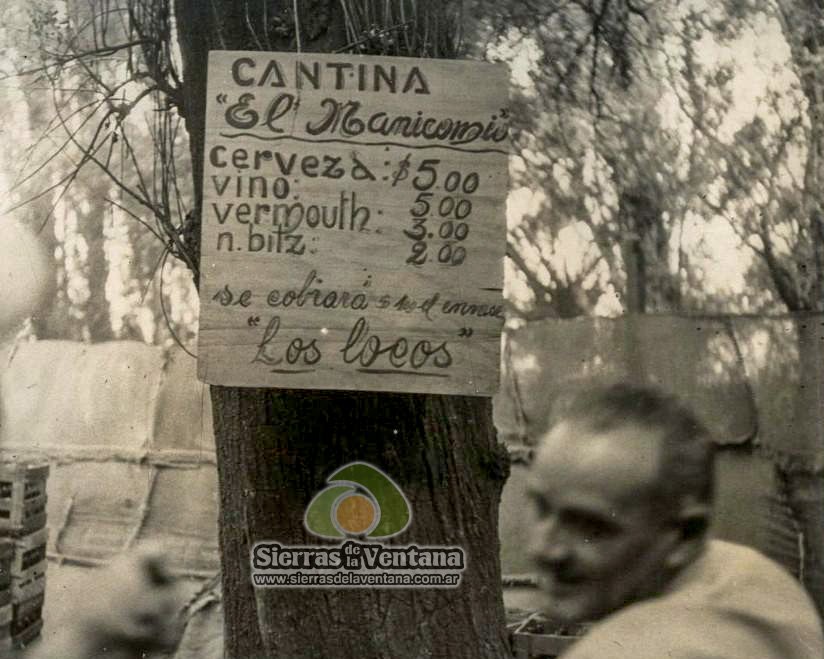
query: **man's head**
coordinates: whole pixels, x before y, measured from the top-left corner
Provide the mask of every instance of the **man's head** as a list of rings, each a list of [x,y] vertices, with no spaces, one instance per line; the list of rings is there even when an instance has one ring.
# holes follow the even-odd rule
[[[679,571],[697,558],[705,542],[713,494],[713,454],[707,431],[690,411],[671,398],[650,389],[613,384],[578,396],[554,418],[552,423],[542,435],[527,485],[534,511],[530,551],[538,567],[549,617],[566,622],[593,621],[636,601],[658,594]]]

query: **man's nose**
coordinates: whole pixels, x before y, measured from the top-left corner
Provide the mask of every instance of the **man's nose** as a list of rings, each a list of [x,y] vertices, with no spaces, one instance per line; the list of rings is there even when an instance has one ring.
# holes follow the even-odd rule
[[[533,529],[531,540],[530,553],[535,559],[555,565],[565,562],[569,558],[571,550],[569,539],[558,520],[557,516],[547,516],[536,523]]]

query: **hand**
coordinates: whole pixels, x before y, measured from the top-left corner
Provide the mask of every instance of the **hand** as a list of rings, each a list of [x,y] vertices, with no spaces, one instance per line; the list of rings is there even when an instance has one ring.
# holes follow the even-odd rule
[[[75,609],[67,612],[62,621],[45,621],[42,639],[32,646],[25,659],[141,659],[145,653],[173,650],[179,641],[182,626],[179,617],[184,601],[180,585],[170,572],[166,555],[157,547],[143,547],[137,551],[119,556],[105,567],[89,571],[88,591],[79,595]]]

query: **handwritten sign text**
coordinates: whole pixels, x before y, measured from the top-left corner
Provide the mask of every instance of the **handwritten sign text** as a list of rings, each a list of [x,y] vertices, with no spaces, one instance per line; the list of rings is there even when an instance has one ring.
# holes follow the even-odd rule
[[[436,60],[284,53],[219,51],[210,53],[204,170],[199,348],[199,377],[223,385],[423,392],[490,395],[498,389],[505,235],[504,200],[507,189],[508,116],[508,70],[502,65]]]

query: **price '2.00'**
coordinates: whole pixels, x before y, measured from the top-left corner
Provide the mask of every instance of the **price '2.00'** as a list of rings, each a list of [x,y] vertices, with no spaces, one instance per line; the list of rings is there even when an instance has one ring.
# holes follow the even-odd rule
[[[466,248],[459,244],[469,236],[469,224],[463,220],[469,219],[472,211],[472,201],[459,195],[470,195],[477,191],[479,184],[479,176],[475,171],[465,175],[457,171],[450,171],[443,179],[443,188],[447,194],[436,198],[435,193],[429,191],[439,182],[439,172],[437,166],[441,160],[433,159],[425,159],[419,164],[416,174],[412,181],[413,186],[418,193],[410,210],[412,226],[403,232],[406,237],[413,241],[406,263],[416,266],[424,265],[428,259],[429,241],[436,237],[443,241],[437,252],[437,262],[443,265],[452,266],[462,265],[467,255]],[[439,223],[435,234],[435,227],[426,223]]]

